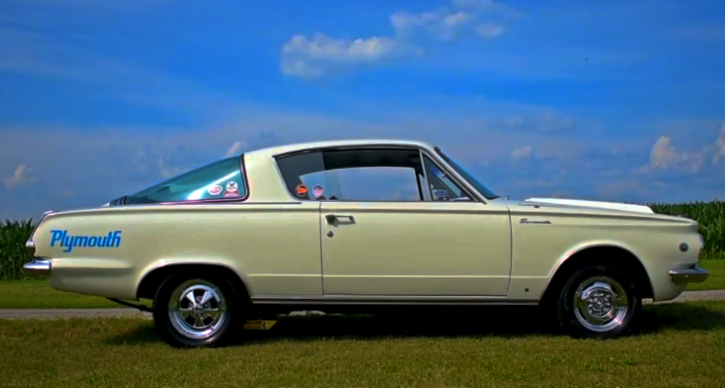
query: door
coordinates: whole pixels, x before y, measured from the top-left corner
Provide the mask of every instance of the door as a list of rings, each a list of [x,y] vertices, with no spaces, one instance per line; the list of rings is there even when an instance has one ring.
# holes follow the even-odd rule
[[[505,296],[508,291],[510,272],[510,241],[508,210],[475,202],[413,202],[409,203],[353,202],[325,202],[321,205],[323,273],[323,290],[326,295],[352,294],[357,295],[458,296]]]
[[[395,296],[507,296],[510,278],[511,256],[511,240],[508,209],[504,206],[476,201],[427,156],[416,149],[375,149],[324,150],[287,157],[279,166],[290,191],[300,199],[320,201],[321,260],[324,295]]]

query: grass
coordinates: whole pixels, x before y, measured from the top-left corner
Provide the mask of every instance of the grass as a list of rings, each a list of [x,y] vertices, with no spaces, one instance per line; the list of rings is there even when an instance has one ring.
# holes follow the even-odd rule
[[[124,307],[105,298],[55,290],[48,285],[47,280],[26,280],[20,281],[0,282],[0,308],[12,308],[16,309],[27,308],[103,308]],[[148,302],[143,299],[142,302]]]
[[[0,282],[0,308],[102,308],[125,307],[110,301],[104,298],[54,290],[48,285],[46,280],[27,280],[23,281]],[[725,289],[725,260],[717,259],[701,260],[701,266],[709,270],[711,275],[704,283],[692,283],[688,285],[687,290],[702,290]],[[144,304],[151,305],[150,301],[143,300]]]
[[[465,387],[469,386],[544,387],[693,387],[722,386],[725,375],[721,362],[725,349],[725,302],[699,302],[667,305],[646,306],[642,334],[610,341],[576,340],[557,332],[540,331],[530,309],[484,309],[479,317],[450,315],[390,320],[371,316],[331,316],[283,319],[270,331],[256,332],[244,343],[218,349],[179,350],[168,347],[155,333],[151,322],[138,319],[81,319],[48,321],[0,320],[0,354],[4,355],[0,370],[4,387],[152,387],[204,386],[235,387],[401,387]]]
[[[700,266],[708,270],[710,274],[704,282],[698,283],[689,283],[686,289],[687,291],[704,290],[725,289],[725,260],[719,259],[705,259],[700,262]]]

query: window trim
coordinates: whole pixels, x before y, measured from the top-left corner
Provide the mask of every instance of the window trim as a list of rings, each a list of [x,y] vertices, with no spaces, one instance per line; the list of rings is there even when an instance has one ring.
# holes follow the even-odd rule
[[[187,205],[212,204],[238,203],[246,201],[250,196],[249,185],[247,179],[248,179],[244,162],[244,158],[245,154],[244,153],[239,156],[240,159],[239,164],[240,173],[245,193],[244,197],[228,198],[218,198],[204,199],[180,201],[175,201],[161,202],[149,204],[135,204],[123,205],[123,207],[130,206],[160,206],[175,205],[173,206]]]
[[[374,200],[365,201],[355,200],[318,200],[295,198],[290,191],[287,185],[278,163],[278,159],[306,153],[321,152],[333,150],[401,150],[417,150],[421,156],[421,165],[426,179],[426,184],[428,182],[427,173],[423,161],[422,156],[425,155],[456,184],[475,202],[487,204],[486,200],[461,177],[451,168],[435,154],[430,152],[422,147],[413,145],[410,146],[390,144],[392,145],[377,144],[375,145],[352,145],[330,146],[316,147],[286,152],[273,155],[272,159],[278,174],[279,181],[282,186],[289,197],[295,201],[319,203],[329,202],[336,203],[359,203],[363,202],[368,203],[450,203],[447,201],[432,201],[432,193],[429,193],[430,197],[430,201],[422,200],[413,201],[405,200],[396,200],[392,201]]]

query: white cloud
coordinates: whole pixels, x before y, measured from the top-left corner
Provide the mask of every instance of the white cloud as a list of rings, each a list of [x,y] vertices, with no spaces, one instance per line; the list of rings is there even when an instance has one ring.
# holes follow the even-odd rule
[[[24,184],[34,182],[36,178],[32,176],[33,170],[24,164],[20,164],[15,170],[12,176],[4,180],[5,187],[8,189]]]
[[[725,123],[723,123],[720,133],[716,141],[715,145],[716,149],[715,150],[715,154],[713,157],[713,161],[716,162],[721,158],[725,158]]]
[[[518,148],[513,150],[511,154],[511,158],[514,160],[521,159],[530,159],[533,155],[533,146],[529,145],[524,147]]]
[[[321,33],[318,33],[311,37],[300,35],[293,36],[282,48],[282,56],[281,69],[284,74],[298,76],[304,78],[318,77],[332,70],[360,65],[376,63],[388,59],[417,51],[414,47],[402,43],[394,39],[383,37],[373,37],[365,39],[357,39],[353,40],[341,38],[333,38]]]
[[[239,154],[247,145],[246,141],[235,141],[232,145],[227,151],[225,155],[226,156],[231,156]]]
[[[457,39],[460,35],[473,32],[480,37],[491,38],[501,35],[505,30],[505,18],[514,14],[506,7],[493,1],[453,0],[451,6],[442,7],[435,10],[418,13],[410,13],[403,11],[396,12],[390,17],[390,21],[398,36],[402,38],[412,38],[417,32],[422,31],[442,41],[450,41]]]
[[[434,10],[417,13],[402,11],[392,14],[389,20],[395,32],[395,37],[376,36],[354,39],[330,37],[319,32],[310,37],[303,35],[295,35],[282,46],[280,69],[283,74],[303,78],[311,78],[320,77],[337,71],[363,65],[379,64],[391,59],[411,55],[421,54],[424,50],[417,39],[420,33],[444,42],[450,42],[465,34],[482,38],[494,38],[504,33],[506,28],[504,24],[507,18],[513,14],[508,8],[492,1],[464,1],[456,0],[451,5]]]
[[[645,172],[656,170],[676,169],[694,172],[698,172],[705,166],[708,159],[714,164],[718,163],[721,158],[725,157],[725,123],[722,128],[717,138],[713,144],[703,147],[700,151],[692,152],[678,151],[674,145],[672,139],[668,136],[662,136],[657,140],[652,149],[650,155],[650,164],[641,170]]]

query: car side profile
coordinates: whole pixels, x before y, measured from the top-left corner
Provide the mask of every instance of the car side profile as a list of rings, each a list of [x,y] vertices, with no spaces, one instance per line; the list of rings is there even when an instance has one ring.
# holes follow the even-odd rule
[[[709,274],[698,266],[703,243],[697,222],[686,218],[656,214],[646,206],[601,202],[543,198],[518,201],[501,198],[439,148],[424,142],[393,140],[352,140],[297,144],[261,149],[222,159],[95,208],[45,213],[27,243],[35,259],[24,266],[27,271],[45,275],[54,289],[123,300],[153,299],[152,313],[159,333],[172,346],[200,347],[225,344],[242,330],[243,323],[260,316],[304,310],[331,312],[374,312],[390,307],[429,308],[433,306],[538,305],[551,312],[572,337],[612,338],[635,331],[643,299],[666,301],[677,297],[689,282],[703,282]]]

